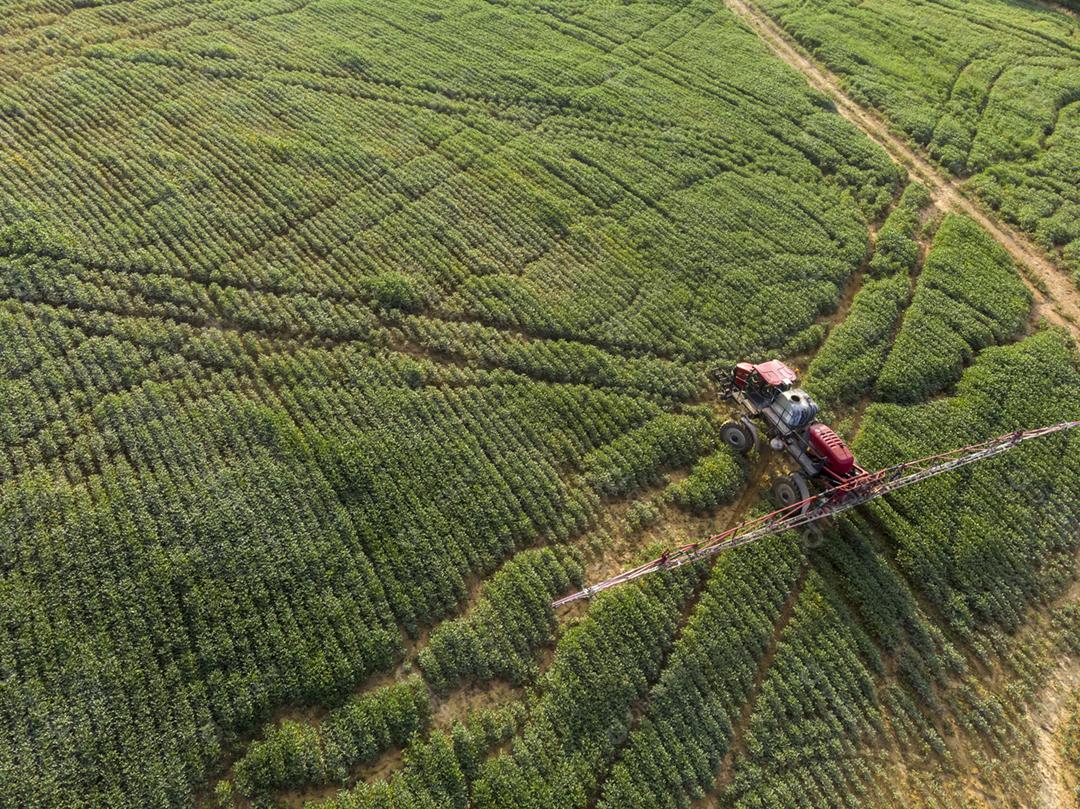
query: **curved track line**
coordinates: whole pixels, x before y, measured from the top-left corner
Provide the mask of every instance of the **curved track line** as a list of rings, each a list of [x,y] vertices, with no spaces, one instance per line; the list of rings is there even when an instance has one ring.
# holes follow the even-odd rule
[[[728,748],[722,760],[712,788],[708,792],[710,802],[697,801],[694,806],[713,806],[734,779],[738,761],[746,752],[746,736],[764,684],[770,672],[783,635],[793,615],[804,588],[810,567],[809,560],[805,558],[796,580],[782,607],[767,644],[765,652],[759,659],[755,673],[737,722],[733,728]]]
[[[1011,226],[993,219],[965,195],[958,182],[944,174],[891,130],[885,120],[876,113],[864,108],[846,95],[837,77],[804,53],[782,28],[749,0],[724,0],[726,6],[760,37],[776,56],[804,75],[810,85],[830,98],[839,113],[884,149],[894,161],[906,167],[925,184],[935,204],[941,209],[961,212],[975,220],[990,233],[1022,267],[1021,277],[1034,294],[1036,315],[1067,330],[1080,341],[1080,291],[1067,274],[1060,270],[1022,234]]]

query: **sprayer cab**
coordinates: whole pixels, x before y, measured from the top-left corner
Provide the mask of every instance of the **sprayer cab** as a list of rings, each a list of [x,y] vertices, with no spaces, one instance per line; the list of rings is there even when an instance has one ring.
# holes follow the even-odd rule
[[[809,498],[808,480],[822,477],[831,487],[867,474],[856,462],[846,442],[827,425],[818,421],[820,408],[807,391],[798,387],[798,373],[782,362],[776,359],[757,364],[739,362],[731,370],[720,372],[721,398],[734,401],[742,411],[741,418],[722,425],[721,436],[724,442],[740,453],[746,454],[759,444],[762,432],[773,449],[786,452],[800,469],[795,475],[782,478],[774,485],[774,496],[785,505]]]

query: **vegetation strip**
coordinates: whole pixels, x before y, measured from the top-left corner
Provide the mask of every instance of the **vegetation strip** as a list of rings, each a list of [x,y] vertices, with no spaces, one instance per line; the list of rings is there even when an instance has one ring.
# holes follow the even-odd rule
[[[935,204],[944,210],[957,210],[971,217],[993,236],[1036,279],[1024,278],[1040,305],[1037,312],[1053,323],[1064,327],[1080,339],[1080,292],[1069,277],[1057,268],[1020,233],[1011,226],[994,220],[966,196],[955,181],[947,177],[890,130],[877,114],[860,106],[844,93],[836,77],[804,53],[782,28],[749,0],[724,0],[727,7],[740,16],[778,57],[805,75],[811,86],[829,96],[836,104],[837,111],[883,148],[899,163],[911,169],[927,187]]]

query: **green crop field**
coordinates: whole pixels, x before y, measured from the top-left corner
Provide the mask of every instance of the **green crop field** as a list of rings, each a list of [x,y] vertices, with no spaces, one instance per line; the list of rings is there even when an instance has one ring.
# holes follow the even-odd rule
[[[858,3],[836,0],[808,3],[785,0],[760,0],[760,6],[777,19],[797,40],[840,75],[853,98],[883,112],[889,120],[1008,221],[1027,230],[1041,247],[1057,255],[1080,281],[1080,20],[1075,0],[1058,5],[1020,0],[875,0]]]
[[[974,219],[946,209],[727,8],[711,0],[8,0],[0,5],[0,807],[318,807],[340,809],[598,809],[916,806],[1032,805],[1041,788],[1039,721],[1052,671],[1080,659],[1075,556],[1080,547],[1080,434],[1059,434],[848,513],[815,533],[782,535],[555,611],[556,597],[768,509],[767,490],[782,465],[766,447],[744,460],[721,443],[715,368],[776,356],[795,366],[868,469],[940,452],[1018,429],[1080,418],[1080,366],[1072,325],[1055,319],[1014,256]],[[1078,33],[1068,14],[1018,2],[763,3],[841,75],[855,100],[878,108],[1066,267],[1080,268]],[[1080,772],[1080,673],[1060,701],[1054,776],[1068,789]]]

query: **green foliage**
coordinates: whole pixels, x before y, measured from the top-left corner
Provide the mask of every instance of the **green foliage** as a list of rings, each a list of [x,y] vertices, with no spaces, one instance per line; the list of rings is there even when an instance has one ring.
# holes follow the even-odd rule
[[[874,688],[873,661],[868,658],[868,641],[837,599],[828,590],[817,573],[810,573],[781,639],[751,715],[745,739],[746,751],[730,789],[729,804],[740,809],[770,806],[797,807],[843,806],[846,796],[858,796],[873,776],[866,763],[871,755],[860,750],[880,729],[881,716]]]
[[[601,776],[630,728],[630,707],[645,694],[660,672],[665,652],[672,641],[682,606],[690,594],[696,571],[683,569],[672,574],[650,577],[639,587],[617,588],[599,597],[581,622],[561,636],[551,668],[542,677],[540,695],[530,709],[522,734],[515,739],[511,752],[485,762],[472,792],[474,809],[495,809],[512,806],[518,809],[585,808],[597,791]]]
[[[897,560],[911,581],[926,593],[952,627],[967,636],[994,624],[1010,631],[1020,623],[1025,606],[1052,587],[1072,565],[1080,496],[1080,437],[1068,434],[1031,443],[995,460],[971,466],[958,473],[935,478],[872,505],[870,509],[897,548]],[[1010,346],[987,349],[964,375],[953,397],[918,406],[873,405],[867,410],[854,452],[871,469],[959,447],[1015,429],[1052,424],[1080,417],[1080,375],[1067,340],[1057,332],[1045,331]]]
[[[919,256],[918,240],[922,214],[932,203],[929,193],[921,183],[912,182],[905,189],[897,205],[891,212],[878,232],[873,255],[870,262],[870,273],[876,277],[889,276],[896,274],[909,274],[916,269]]]
[[[724,744],[731,723],[794,557],[714,583],[681,634],[696,574],[689,570],[598,599],[560,639],[551,668],[534,679],[534,654],[553,634],[547,598],[581,574],[559,551],[522,551],[572,539],[593,522],[601,497],[626,497],[715,449],[710,408],[685,405],[703,395],[702,368],[722,357],[812,349],[867,249],[867,230],[895,196],[901,172],[721,6],[702,3],[407,3],[277,0],[219,3],[12,0],[0,20],[0,557],[0,802],[21,807],[191,807],[232,752],[246,750],[215,799],[268,802],[280,788],[337,785],[386,747],[404,747],[404,766],[385,782],[357,785],[331,804],[368,807],[584,807],[599,800],[621,755],[649,757],[648,698],[672,707],[671,725],[649,718],[678,762],[678,794],[693,795]],[[427,686],[415,680],[345,701],[401,661],[405,637],[431,631],[421,668],[438,685],[495,676],[534,681],[524,704],[427,735]],[[1073,227],[1070,207],[1030,194],[1018,215],[1065,245]],[[690,505],[725,496],[734,467],[712,457],[684,487]],[[927,639],[903,611],[873,628],[919,652]],[[318,724],[264,724],[288,706],[334,707]],[[902,663],[905,689],[938,676],[939,666]],[[473,584],[492,576],[473,611],[462,614]],[[741,603],[760,605],[761,616],[737,622]],[[1060,132],[1072,127],[1073,108],[1062,104]],[[676,644],[679,665],[661,673]],[[717,724],[692,725],[695,710]]]
[[[234,806],[235,792],[231,781],[227,780],[222,780],[215,785],[214,792],[214,799],[217,809],[230,809]]]
[[[536,675],[533,655],[539,647],[553,640],[556,619],[549,602],[572,585],[581,585],[583,573],[580,562],[570,549],[544,549],[521,552],[484,584],[475,607],[466,617],[440,624],[431,635],[427,647],[420,652],[419,661],[427,682],[437,689],[446,690],[467,678],[478,682],[500,677],[515,683],[522,683]]]
[[[16,738],[93,737],[92,728],[111,721],[129,729],[85,748],[93,766],[32,772],[22,752],[8,777],[57,806],[90,770],[111,773],[100,788],[120,790],[119,772],[105,763],[138,750],[136,769],[173,761],[178,768],[125,780],[131,795],[164,788],[179,804],[231,735],[254,731],[280,703],[336,702],[371,674],[390,667],[401,651],[398,621],[414,628],[456,608],[467,592],[466,575],[485,575],[539,535],[567,536],[583,527],[593,506],[589,495],[562,482],[557,469],[656,414],[660,408],[637,399],[577,386],[521,386],[492,373],[449,369],[355,347],[248,354],[244,344],[168,326],[126,324],[120,331],[136,342],[103,335],[116,321],[80,323],[59,316],[52,327],[12,314],[3,359],[14,391],[0,419],[16,450],[4,455],[0,513],[4,580],[0,611],[24,660],[57,660],[42,678],[5,679],[4,711],[32,709],[33,725],[5,722],[0,730],[5,749],[22,749]],[[133,345],[179,369],[177,380],[164,383],[134,381],[132,391],[109,392],[123,377],[154,365],[129,364],[123,348]],[[86,388],[76,383],[91,358],[110,374],[86,372]],[[66,426],[82,406],[91,408],[79,431]],[[40,384],[21,386],[20,369],[43,374]],[[53,617],[35,627],[17,617],[36,612]],[[223,368],[200,371],[196,356],[213,357]],[[58,697],[64,681],[78,684],[70,696]],[[87,358],[53,362],[65,350]],[[14,792],[15,803],[35,805],[28,794]],[[102,385],[101,394],[87,401],[91,385]]]
[[[1032,297],[1020,278],[1009,255],[974,220],[952,213],[941,223],[925,261],[910,307],[877,381],[877,390],[883,398],[903,402],[920,401],[957,381],[964,366],[980,348],[1011,339],[1021,329],[1029,314]]]
[[[872,0],[856,4],[843,0],[807,3],[796,0],[763,0],[762,6],[799,41],[840,76],[854,99],[877,108],[950,172],[970,179],[968,186],[1003,217],[1025,229],[1047,250],[1058,252],[1074,272],[1080,271],[1080,184],[1076,180],[1076,152],[1080,127],[1080,72],[1077,59],[1077,25],[1075,16],[1050,4],[972,0],[962,3],[927,3],[916,0]],[[1076,0],[1063,4],[1075,10]]]
[[[424,299],[415,279],[400,272],[388,271],[373,277],[367,282],[368,288],[378,309],[384,312],[398,311],[403,312],[415,312],[423,306]]]
[[[320,809],[440,809],[466,809],[469,799],[469,786],[476,778],[484,761],[494,746],[507,742],[522,722],[524,711],[520,705],[512,705],[505,708],[476,712],[464,722],[455,722],[449,732],[435,731],[426,739],[416,738],[406,751],[404,767],[389,780],[366,784],[362,783],[328,801],[310,805]]]
[[[817,323],[805,329],[796,335],[783,346],[780,353],[787,356],[810,352],[819,347],[825,338],[827,331],[825,324]]]
[[[590,454],[583,462],[583,471],[588,482],[603,496],[619,496],[655,482],[664,468],[685,465],[708,449],[716,441],[711,421],[705,415],[687,416],[665,413]]]
[[[657,522],[662,515],[658,504],[652,500],[636,500],[627,507],[624,517],[628,530],[634,532]]]
[[[601,809],[647,809],[664,805],[685,806],[693,799],[702,797],[715,781],[717,769],[728,750],[767,641],[798,574],[802,555],[787,536],[752,545],[739,553],[721,556],[709,577],[706,588],[676,642],[660,680],[651,689],[645,713],[606,782],[597,806]]]
[[[323,809],[428,809],[465,809],[468,805],[468,788],[461,762],[457,756],[452,737],[438,730],[424,740],[418,740],[407,749],[404,769],[387,782],[377,782],[371,785],[363,784],[328,801],[314,805]]]
[[[703,458],[696,463],[685,480],[671,485],[670,489],[675,503],[684,509],[700,512],[707,511],[734,498],[745,482],[745,470],[732,450],[725,447]]]
[[[852,402],[866,394],[872,387],[885,362],[902,311],[908,300],[910,283],[908,276],[916,270],[919,257],[918,231],[922,212],[930,203],[929,193],[920,183],[911,183],[905,189],[897,205],[889,215],[879,232],[870,264],[870,275],[853,299],[851,308],[844,319],[831,330],[826,341],[810,365],[807,383],[811,390],[825,402]]]
[[[345,781],[352,767],[373,761],[389,747],[402,747],[414,734],[427,726],[430,716],[427,688],[417,676],[352,700],[332,712],[316,726],[288,720],[267,729],[262,740],[254,742],[234,766],[235,787],[240,794],[249,798],[262,793]]]
[[[808,370],[807,387],[824,402],[849,402],[857,400],[871,389],[886,360],[894,333],[910,294],[910,282],[905,273],[889,277],[867,280],[856,295],[846,318],[832,329],[822,349],[817,353]]]
[[[594,516],[598,495],[623,495],[711,449],[706,418],[660,414],[701,394],[705,363],[812,337],[867,251],[866,225],[893,197],[900,175],[885,153],[834,112],[726,10],[700,4],[349,3],[260,0],[230,4],[12,1],[0,19],[0,401],[0,673],[0,792],[11,805],[187,807],[222,757],[284,705],[332,705],[401,658],[403,641],[461,609],[470,588],[524,548],[577,536]]]
[[[429,318],[407,318],[402,325],[408,336],[426,349],[457,358],[494,367],[508,368],[538,380],[552,382],[568,382],[623,389],[635,389],[643,392],[681,399],[689,399],[702,394],[706,380],[701,367],[650,357],[627,357],[599,347],[571,340],[522,340],[518,336],[476,323],[445,321]]]
[[[945,685],[949,674],[958,674],[964,671],[964,659],[943,634],[920,610],[915,596],[907,583],[885,560],[871,542],[872,529],[860,515],[849,513],[838,522],[838,532],[821,545],[815,556],[818,571],[827,576],[853,608],[857,622],[879,647],[898,658],[898,679],[930,711],[942,710],[933,688]]]
[[[724,11],[695,3],[581,10],[584,32],[547,24],[549,15],[515,3],[481,10],[459,0],[436,12],[416,2],[375,9],[338,2],[318,13],[303,6],[277,20],[278,0],[258,0],[244,7],[215,12],[168,3],[118,15],[106,5],[56,17],[48,32],[56,41],[85,43],[85,59],[54,74],[41,68],[55,58],[20,39],[37,25],[32,3],[9,10],[2,38],[24,55],[25,80],[0,85],[0,105],[17,121],[50,118],[39,139],[17,136],[30,158],[11,161],[0,204],[16,252],[70,259],[84,282],[153,310],[250,330],[365,339],[380,315],[412,311],[617,349],[683,359],[781,346],[833,306],[866,248],[861,216],[878,216],[894,193],[899,175],[885,153],[834,112]],[[674,65],[651,71],[623,53],[597,55],[596,36],[614,36]],[[53,160],[48,184],[38,184],[32,153],[48,156],[63,145],[75,146],[69,171]],[[241,88],[247,81],[273,85],[256,103]],[[53,288],[34,291],[54,302],[65,293]],[[504,38],[505,48],[487,48],[493,34]],[[112,90],[115,82],[131,89],[122,99]],[[396,32],[384,38],[375,17]]]
[[[1071,603],[1065,605],[1054,612],[1053,621],[1055,630],[1057,630],[1061,639],[1073,655],[1080,655],[1080,604]]]

